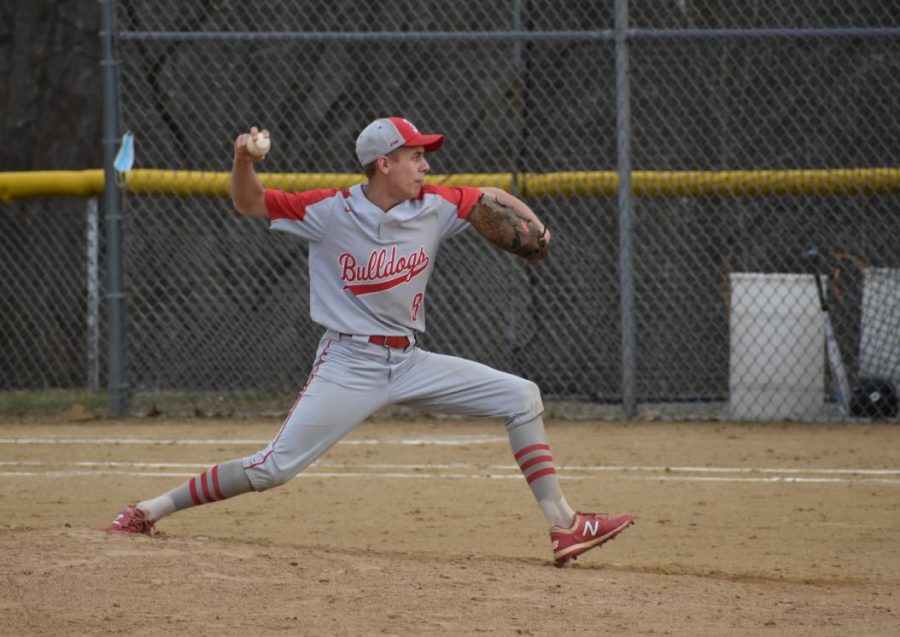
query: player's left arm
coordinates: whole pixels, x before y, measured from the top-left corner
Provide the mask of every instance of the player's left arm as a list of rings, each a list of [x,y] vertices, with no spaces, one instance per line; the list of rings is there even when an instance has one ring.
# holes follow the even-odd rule
[[[469,213],[468,220],[486,239],[503,249],[529,260],[535,261],[540,260],[547,256],[550,233],[529,206],[516,197],[498,188],[481,187],[482,196]]]

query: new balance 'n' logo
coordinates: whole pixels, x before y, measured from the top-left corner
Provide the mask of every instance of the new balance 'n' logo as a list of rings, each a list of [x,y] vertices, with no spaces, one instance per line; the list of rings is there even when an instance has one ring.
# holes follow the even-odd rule
[[[600,523],[598,519],[593,521],[585,521],[584,528],[584,535],[596,536],[599,530]]]

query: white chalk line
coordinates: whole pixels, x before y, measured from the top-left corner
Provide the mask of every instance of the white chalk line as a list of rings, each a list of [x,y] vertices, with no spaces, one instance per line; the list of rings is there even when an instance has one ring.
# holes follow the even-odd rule
[[[724,482],[771,483],[839,483],[843,484],[850,483],[864,483],[891,484],[900,485],[900,479],[880,478],[841,478],[782,476],[760,477],[733,477],[711,476],[632,476],[628,479],[664,481]]]
[[[16,445],[21,444],[90,444],[175,446],[180,445],[233,445],[266,446],[271,440],[253,439],[155,439],[133,438],[83,438],[31,437],[29,438],[0,438],[0,444]],[[461,446],[477,444],[507,443],[507,437],[485,436],[452,436],[403,439],[347,439],[337,442],[342,445],[395,445],[418,446]]]
[[[626,466],[579,466],[560,466],[560,480],[584,480],[591,476],[566,474],[567,471],[585,472],[602,471],[622,473],[620,478],[635,480],[766,483],[811,483],[816,484],[843,483],[870,483],[900,485],[900,479],[859,477],[821,477],[828,474],[847,475],[898,475],[899,470],[838,469],[689,467]],[[447,473],[445,469],[478,469],[477,465],[466,463],[435,464],[345,463],[330,461],[319,461],[298,476],[308,478],[456,479],[521,479],[517,465],[491,465],[484,470],[502,470],[510,473]],[[103,476],[148,477],[192,477],[197,474],[172,471],[149,471],[145,469],[194,469],[201,471],[210,467],[210,463],[136,462],[123,461],[81,461],[62,465],[80,467],[74,470],[8,471],[0,472],[1,477],[80,477]],[[29,467],[56,466],[60,464],[36,461],[0,461],[0,465]],[[794,475],[737,476],[723,476],[724,472],[743,473],[785,473]],[[721,475],[670,475],[678,472],[705,473],[716,473]],[[628,475],[632,473],[648,473],[664,475]],[[798,472],[820,477],[797,476]],[[143,469],[139,471],[130,471],[126,469]],[[339,473],[332,469],[345,469]],[[321,471],[322,467],[333,471]],[[367,469],[373,469],[381,471],[363,471]]]
[[[808,478],[788,476],[782,477],[744,477],[678,476],[647,476],[621,476],[626,480],[663,481],[692,481],[746,483],[786,483],[797,484],[812,483],[827,484],[831,483],[884,484],[900,486],[900,479],[860,478]],[[375,473],[363,472],[347,473],[308,471],[297,474],[296,478],[319,479],[330,478],[399,479],[442,479],[507,480],[523,479],[518,474],[459,474],[437,473]],[[10,471],[0,472],[0,477],[58,478],[115,476],[149,478],[172,477],[191,478],[196,473],[164,472],[138,472],[105,470],[89,471],[76,471],[62,471],[22,472]],[[589,479],[589,476],[559,475],[561,481],[579,481]]]
[[[184,445],[245,445],[258,446],[268,444],[268,440],[234,439],[221,440],[207,439],[152,439],[128,438],[40,438],[0,438],[0,444],[17,445],[45,444],[50,445],[84,444],[135,445],[157,445],[161,446]]]
[[[311,468],[298,474],[297,478],[365,478],[416,479],[522,479],[520,475],[440,473],[369,472],[329,472],[317,471]],[[84,477],[107,476],[145,477],[177,477],[186,478],[195,477],[197,473],[140,471],[96,470],[50,470],[48,471],[8,471],[0,472],[0,477]],[[588,476],[574,476],[566,479],[579,480],[586,479]]]
[[[378,469],[411,469],[415,470],[428,469],[445,469],[472,468],[476,465],[465,463],[433,464],[391,464],[347,463],[319,460],[314,463],[313,467],[328,467]],[[137,467],[160,468],[187,468],[208,469],[213,463],[188,463],[154,462],[102,461],[81,461],[83,462],[68,463],[75,466],[90,467]],[[38,462],[28,462],[23,464],[50,465],[54,463]],[[517,467],[511,465],[506,469],[516,469]],[[7,464],[18,464],[13,461]]]
[[[559,471],[608,472],[724,473],[818,474],[830,475],[900,475],[900,469],[823,468],[773,467],[706,467],[694,466],[586,465],[561,465]],[[68,444],[157,445],[161,446],[184,445],[238,445],[261,446],[268,444],[269,440],[243,439],[167,439],[121,438],[32,437],[28,438],[0,438],[0,444]],[[406,439],[359,439],[341,440],[337,444],[348,445],[460,445],[508,442],[507,438],[487,435],[471,436],[452,436]],[[384,464],[354,464],[348,466],[368,468],[409,468],[413,469],[444,468],[470,468],[474,465],[464,463],[410,465]],[[105,466],[137,466],[183,468],[205,468],[208,464],[180,463],[107,463]],[[488,469],[517,470],[516,465],[490,465]],[[319,460],[316,464],[320,466],[346,466],[341,463],[331,463]],[[97,462],[89,462],[79,466],[104,466]],[[0,460],[0,466],[17,463]]]
[[[870,469],[848,468],[808,468],[786,467],[715,467],[671,466],[635,466],[631,465],[607,466],[563,465],[561,470],[582,471],[611,471],[615,472],[642,471],[667,472],[716,473],[796,473],[829,474],[868,475],[900,475],[900,469]],[[500,468],[496,464],[490,468]]]
[[[900,469],[762,467],[645,466],[640,465],[565,465],[559,467],[562,480],[582,480],[590,477],[570,474],[600,472],[619,473],[623,479],[681,481],[771,483],[862,483],[900,484],[900,479],[856,477],[861,476],[900,476]],[[298,476],[309,478],[454,479],[521,479],[517,465],[493,465],[483,468],[487,473],[448,473],[442,470],[477,469],[482,467],[468,463],[428,464],[344,463],[321,460]],[[89,477],[93,476],[160,477],[191,477],[196,474],[171,471],[130,471],[126,469],[207,469],[211,463],[132,462],[84,461],[67,464],[80,468],[75,470],[11,471],[0,472],[2,477]],[[172,446],[177,445],[238,445],[265,446],[269,441],[250,439],[168,439],[122,438],[33,437],[29,438],[0,438],[0,444],[18,445],[39,444],[91,444]],[[484,435],[456,436],[446,436],[403,439],[353,439],[339,441],[345,445],[461,445],[508,442],[505,437]],[[56,466],[60,464],[35,461],[0,461],[0,466],[29,467]],[[765,474],[760,476],[727,476],[721,474]],[[318,468],[345,469],[345,472],[322,471]],[[505,474],[489,473],[494,470],[512,472]],[[632,473],[646,473],[663,475],[627,475]],[[672,474],[719,474],[717,475],[672,475]]]
[[[752,473],[775,474],[851,475],[900,476],[900,470],[890,469],[834,468],[814,468],[724,467],[658,466],[624,465],[592,466],[580,465],[558,465],[558,471],[596,472],[711,473]],[[312,467],[326,467],[350,469],[398,469],[421,470],[456,469],[470,469],[478,466],[470,463],[423,464],[371,463],[346,463],[319,459]],[[127,461],[82,461],[68,464],[81,467],[183,468],[208,469],[213,463],[139,462]],[[57,463],[52,463],[37,461],[0,461],[0,465],[17,466],[50,466]],[[485,469],[509,471],[518,471],[517,465],[489,465]]]
[[[823,468],[804,468],[734,467],[611,465],[602,466],[571,465],[558,465],[558,471],[593,472],[641,472],[678,473],[682,472],[697,473],[773,473],[826,475],[830,474],[845,475],[900,475],[899,469]],[[445,463],[441,464],[401,463],[348,463],[324,460],[318,460],[312,467],[329,467],[351,469],[400,469],[423,470],[452,469],[470,469],[479,466],[471,463]],[[214,463],[138,462],[130,461],[82,461],[66,464],[82,467],[109,467],[186,468],[207,469]],[[0,465],[17,466],[50,466],[57,463],[38,461],[0,461]],[[518,466],[511,465],[488,465],[486,469],[510,471],[518,471]]]

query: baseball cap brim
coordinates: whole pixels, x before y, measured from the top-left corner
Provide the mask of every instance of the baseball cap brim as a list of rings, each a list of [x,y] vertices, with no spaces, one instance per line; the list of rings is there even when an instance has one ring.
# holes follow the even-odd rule
[[[421,146],[424,147],[425,152],[433,152],[441,148],[444,141],[444,134],[420,134],[418,135],[406,140],[404,146],[413,147]]]

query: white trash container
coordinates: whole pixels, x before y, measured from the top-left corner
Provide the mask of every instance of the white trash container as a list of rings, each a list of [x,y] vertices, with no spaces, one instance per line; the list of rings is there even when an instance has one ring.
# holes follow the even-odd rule
[[[825,395],[824,386],[825,359],[824,350],[824,318],[820,307],[813,275],[794,274],[732,273],[730,278],[731,290],[730,329],[730,412],[733,419],[744,420],[814,419],[822,415]]]

